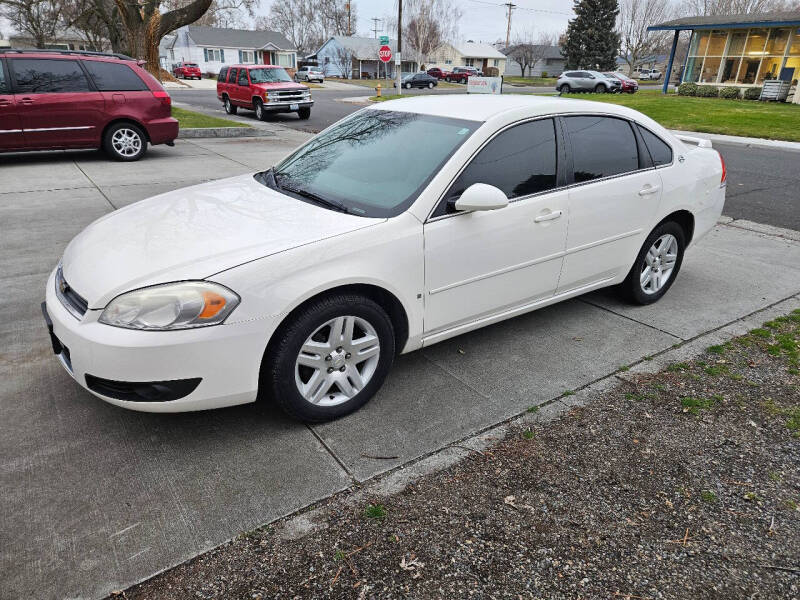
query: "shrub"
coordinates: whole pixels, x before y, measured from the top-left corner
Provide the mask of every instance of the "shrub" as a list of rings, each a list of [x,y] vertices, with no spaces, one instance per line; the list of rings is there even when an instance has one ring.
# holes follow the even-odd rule
[[[543,78],[547,78],[548,76],[548,72],[546,71],[542,71],[541,76]]]
[[[484,75],[487,77],[495,77],[499,76],[499,69],[496,67],[487,67],[484,71]]]
[[[678,87],[678,94],[685,96],[693,96],[697,95],[697,91],[698,87],[695,83],[687,82],[683,82]]]
[[[716,86],[704,85],[698,86],[696,95],[699,97],[719,97],[719,90]]]
[[[719,97],[727,99],[738,99],[740,90],[736,87],[731,86],[727,87],[723,87],[719,92]]]
[[[761,87],[751,87],[745,89],[743,93],[743,98],[750,100],[758,100],[761,94]]]

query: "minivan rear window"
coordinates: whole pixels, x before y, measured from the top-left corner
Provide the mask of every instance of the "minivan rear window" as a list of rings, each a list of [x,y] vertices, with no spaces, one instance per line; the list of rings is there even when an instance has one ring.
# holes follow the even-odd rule
[[[88,80],[77,61],[71,60],[47,59],[11,59],[10,63],[16,84],[18,93],[57,93],[86,92],[90,91]]]
[[[100,91],[144,91],[149,90],[145,84],[133,70],[128,65],[108,62],[94,61],[84,61],[84,64],[89,72],[95,84]]]

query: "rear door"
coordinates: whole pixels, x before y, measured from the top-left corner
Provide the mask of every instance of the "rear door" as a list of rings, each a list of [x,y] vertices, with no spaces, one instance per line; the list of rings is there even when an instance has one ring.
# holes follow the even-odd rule
[[[9,77],[6,68],[5,61],[0,60],[0,150],[10,150],[24,148],[24,139],[15,100],[15,96],[11,93],[11,87]]]
[[[15,85],[16,98],[26,148],[90,147],[99,145],[100,136],[104,122],[104,99],[90,82],[78,60],[51,58],[10,58],[8,62]]]

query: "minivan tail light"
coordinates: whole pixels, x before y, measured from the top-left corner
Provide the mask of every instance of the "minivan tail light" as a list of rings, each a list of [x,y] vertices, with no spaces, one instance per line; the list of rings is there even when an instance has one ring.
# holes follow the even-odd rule
[[[171,98],[169,94],[165,91],[153,91],[153,96],[160,100],[161,104],[165,106],[171,107]]]
[[[722,185],[726,183],[727,174],[726,165],[724,159],[722,155],[719,151],[717,151],[720,158],[722,169],[720,185]]]

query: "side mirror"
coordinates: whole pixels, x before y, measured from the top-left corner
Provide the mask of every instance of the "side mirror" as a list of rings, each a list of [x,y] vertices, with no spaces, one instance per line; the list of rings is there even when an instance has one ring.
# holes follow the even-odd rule
[[[455,209],[461,211],[485,211],[503,208],[508,205],[508,199],[503,191],[491,185],[480,183],[475,183],[466,189],[455,202]]]

